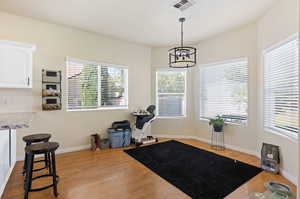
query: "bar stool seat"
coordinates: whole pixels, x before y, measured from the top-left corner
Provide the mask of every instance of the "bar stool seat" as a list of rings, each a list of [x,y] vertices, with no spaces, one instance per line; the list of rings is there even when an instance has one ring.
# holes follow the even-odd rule
[[[51,134],[43,133],[39,133],[41,134],[34,134],[26,136],[23,137],[23,141],[26,143],[26,147],[36,143],[47,142],[48,142],[51,137]],[[39,171],[45,169],[47,169],[49,165],[49,158],[47,153],[45,153],[45,158],[42,160],[35,161],[34,163],[45,162],[45,166],[44,167],[33,170],[34,171]],[[27,157],[25,152],[25,159],[23,169],[23,176],[26,172],[26,167]]]
[[[25,147],[25,152],[31,154],[42,154],[51,152],[56,150],[59,146],[60,145],[56,142],[44,142],[46,143],[41,143],[32,145]]]
[[[27,143],[29,142],[30,143],[44,142],[48,142],[51,137],[51,134],[33,134],[31,135],[30,135],[23,137],[23,141]]]
[[[26,163],[26,174],[24,188],[25,190],[24,199],[28,199],[29,192],[33,192],[40,191],[53,187],[53,192],[56,197],[58,196],[57,187],[58,182],[59,178],[56,173],[56,169],[55,152],[59,146],[60,145],[56,142],[46,142],[44,143],[33,144],[25,147],[26,155],[28,159]],[[49,154],[49,174],[46,174],[33,177],[33,172],[34,156],[41,154]],[[52,184],[42,187],[33,189],[31,186],[32,186],[32,181],[38,179],[43,178],[45,177],[52,177]]]

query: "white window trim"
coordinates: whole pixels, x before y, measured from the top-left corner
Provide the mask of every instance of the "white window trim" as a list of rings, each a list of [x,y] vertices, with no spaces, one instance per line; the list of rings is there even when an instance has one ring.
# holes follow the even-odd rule
[[[187,118],[187,69],[179,69],[173,68],[175,69],[170,68],[166,68],[160,67],[162,68],[157,68],[155,72],[155,88],[156,86],[155,93],[155,101],[157,109],[157,118],[160,119],[183,119]],[[160,116],[158,115],[159,111],[158,94],[158,72],[160,72],[161,71],[179,71],[184,72],[185,78],[185,86],[184,99],[183,116]],[[182,93],[177,93],[180,94]]]
[[[129,108],[129,94],[128,96],[129,90],[129,70],[127,66],[115,64],[106,63],[93,61],[89,61],[75,58],[68,57],[67,56],[65,60],[66,66],[66,73],[65,77],[66,85],[66,106],[65,108],[67,112],[83,112],[107,110],[128,110]],[[72,62],[86,64],[91,64],[98,65],[98,71],[101,66],[115,67],[116,68],[127,69],[126,77],[125,80],[126,80],[125,85],[125,93],[127,104],[127,106],[117,106],[105,107],[101,107],[90,109],[68,109],[68,84],[68,62]],[[98,103],[100,102],[98,99]]]
[[[247,96],[248,100],[247,107],[248,105],[247,112],[247,119],[245,123],[239,123],[229,122],[225,122],[226,124],[235,126],[244,127],[248,127],[249,119],[250,119],[249,112],[250,107],[249,98],[250,85],[249,82],[250,78],[249,73],[249,58],[247,57],[241,57],[239,58],[229,59],[227,60],[214,62],[200,65],[200,70],[198,71],[199,77],[202,77],[201,76],[201,68],[210,67],[217,65],[227,64],[233,62],[246,61],[248,65],[248,74],[247,89],[248,89]],[[209,122],[209,119],[203,118],[201,118],[200,113],[200,109],[201,91],[199,91],[199,97],[198,104],[199,110],[198,108],[199,113],[198,118],[199,121]],[[201,83],[201,78],[198,79],[198,85],[202,84]]]
[[[200,68],[213,66],[218,65],[226,64],[234,62],[245,61],[247,61],[247,63],[249,63],[248,60],[248,57],[239,57],[241,58],[228,59],[223,61],[219,61],[205,64],[201,64],[200,67]]]
[[[265,94],[264,90],[265,86],[264,76],[265,68],[265,64],[266,60],[265,59],[265,55],[271,51],[284,45],[294,40],[294,39],[298,39],[299,35],[300,34],[296,33],[283,40],[274,44],[267,48],[262,51],[262,55],[261,62],[263,67],[262,68],[262,74],[261,72],[262,78],[262,97],[263,117],[262,128],[263,128],[265,132],[270,133],[284,137],[288,138],[294,141],[299,139],[299,129],[297,134],[278,129],[272,129],[265,126],[265,103],[264,98]],[[300,104],[300,97],[298,100],[298,107]]]

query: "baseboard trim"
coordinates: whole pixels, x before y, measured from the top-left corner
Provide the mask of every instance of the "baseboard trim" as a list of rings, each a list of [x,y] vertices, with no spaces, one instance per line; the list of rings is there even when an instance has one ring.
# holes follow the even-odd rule
[[[190,136],[174,135],[170,135],[164,134],[166,135],[160,134],[153,134],[157,137],[162,138],[179,139],[193,139],[201,141],[206,143],[210,143],[210,140],[208,139],[202,138],[195,136]],[[248,149],[244,149],[240,147],[232,145],[225,144],[226,148],[233,150],[238,151],[251,155],[255,156],[260,159],[260,153],[256,151],[253,151]],[[297,186],[298,182],[296,177],[290,174],[290,173],[283,169],[282,168],[280,174],[291,182]]]
[[[285,170],[281,169],[280,174],[291,182],[295,185],[297,186],[298,184],[297,178],[296,177],[292,175],[288,172]]]
[[[78,151],[85,150],[90,148],[90,145],[80,145],[82,146],[78,146],[66,148],[62,148],[57,150],[56,154],[61,154],[65,153]],[[22,161],[24,160],[24,156],[18,156],[17,159],[17,161]]]

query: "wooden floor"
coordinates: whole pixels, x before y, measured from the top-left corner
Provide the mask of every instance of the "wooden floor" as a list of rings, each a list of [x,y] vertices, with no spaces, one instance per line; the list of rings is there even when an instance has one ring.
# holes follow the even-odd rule
[[[60,177],[59,187],[59,199],[138,199],[179,199],[190,198],[178,189],[123,152],[123,149],[110,149],[95,152],[89,151],[84,151],[68,153],[57,155],[57,170]],[[279,175],[274,175],[266,172],[262,172],[243,185],[225,199],[249,199],[249,193],[254,192],[261,192],[265,190],[263,186],[264,182],[274,180],[289,184],[295,192],[296,187]],[[23,198],[23,185],[22,166],[23,162],[18,162],[7,185],[2,199],[19,199]],[[226,150],[221,152],[213,151],[208,144],[199,141],[187,139],[179,139],[177,140],[209,151],[211,151],[227,157],[239,160],[252,165],[259,166],[259,158],[239,152],[230,150]],[[52,189],[43,191],[30,193],[30,199],[51,199],[55,198],[52,193]],[[33,183],[34,188],[44,185],[51,179],[43,179]]]

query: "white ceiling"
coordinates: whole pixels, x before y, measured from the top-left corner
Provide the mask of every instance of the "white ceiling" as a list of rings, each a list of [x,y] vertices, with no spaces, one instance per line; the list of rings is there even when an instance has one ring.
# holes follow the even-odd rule
[[[178,18],[183,15],[187,18],[185,25],[185,41],[190,43],[195,42],[210,36],[250,22],[256,19],[264,13],[276,0],[197,0],[195,5],[182,13],[171,6],[177,1],[171,0],[72,0],[0,0],[0,10],[23,16],[28,16],[38,19],[79,28],[85,30],[103,34],[126,40],[153,46],[164,46],[178,44],[180,37],[180,28]]]

